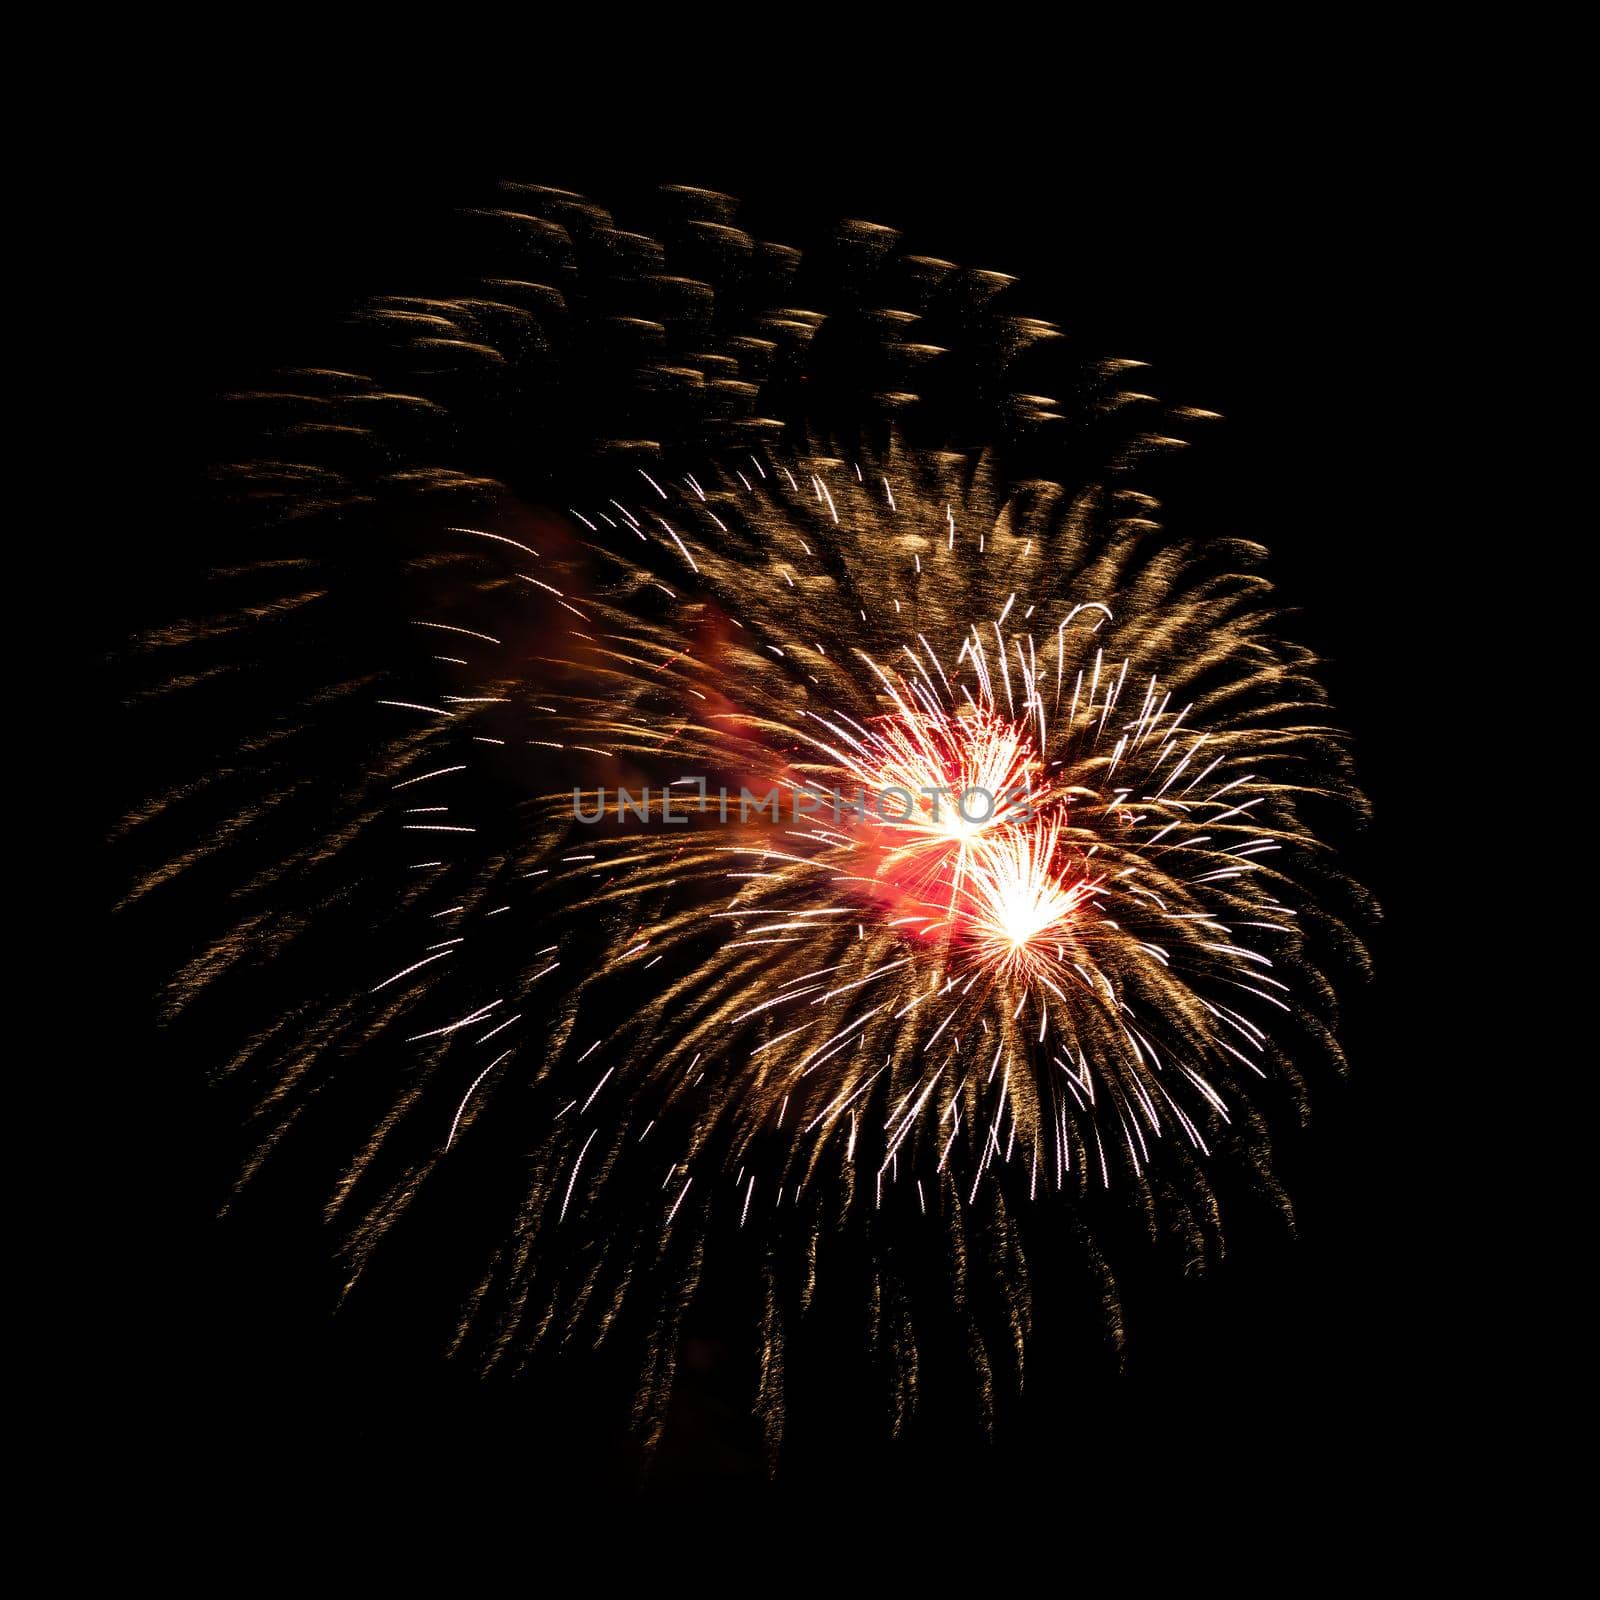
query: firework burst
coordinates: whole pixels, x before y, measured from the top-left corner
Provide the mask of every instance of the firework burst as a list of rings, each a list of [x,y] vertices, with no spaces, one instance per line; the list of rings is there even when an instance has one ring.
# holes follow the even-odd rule
[[[221,863],[241,835],[292,841],[279,864],[234,881],[223,927],[197,934],[167,993],[173,1018],[224,1011],[251,1019],[224,1059],[251,1090],[261,1134],[245,1180],[279,1160],[328,1083],[366,1062],[387,1064],[350,1102],[372,1110],[325,1203],[353,1285],[425,1220],[432,1189],[471,1185],[461,1256],[477,1262],[449,1343],[488,1369],[578,1336],[606,1339],[634,1301],[650,1306],[640,1421],[659,1434],[681,1320],[712,1252],[755,1249],[764,1288],[759,1405],[774,1450],[782,1431],[784,1326],[811,1301],[820,1240],[852,1227],[874,1264],[871,1319],[898,1419],[916,1397],[909,1238],[945,1240],[954,1314],[971,1319],[977,1240],[1019,1369],[1028,1333],[1027,1208],[1110,1279],[1080,1220],[1089,1196],[1123,1185],[1203,1252],[1214,1235],[1207,1163],[1244,1160],[1270,1187],[1259,1087],[1300,1087],[1299,1062],[1337,1057],[1323,959],[1358,949],[1336,912],[1346,895],[1306,816],[1358,802],[1308,654],[1283,641],[1253,544],[1173,539],[1132,471],[1182,417],[1118,386],[1130,362],[1093,365],[1085,414],[1117,423],[1099,470],[1067,481],[1039,470],[1063,419],[1060,402],[1007,390],[995,436],[1028,433],[1027,452],[928,445],[915,393],[887,382],[851,399],[858,426],[826,434],[783,412],[794,370],[827,371],[820,316],[748,292],[753,262],[788,290],[795,256],[740,235],[722,198],[677,190],[690,215],[678,241],[713,281],[719,261],[743,286],[725,324],[707,280],[665,272],[665,252],[578,198],[517,187],[518,209],[493,213],[524,250],[549,253],[555,284],[491,266],[470,295],[370,308],[390,372],[317,371],[243,403],[292,417],[273,437],[322,447],[321,464],[256,455],[238,469],[252,558],[213,581],[255,590],[141,644],[185,659],[150,692],[164,698],[231,672],[260,647],[318,646],[281,667],[293,712],[249,734],[224,766],[141,807],[125,826],[136,837],[220,794],[200,842],[151,847],[129,904]],[[566,428],[606,447],[532,498],[453,464],[429,434],[433,416],[525,408],[536,393],[544,446]],[[896,268],[926,309],[948,300],[1002,366],[1055,331],[990,305],[1007,281],[892,252],[886,231],[849,226],[848,250]],[[661,438],[630,437],[559,404],[561,366],[597,352],[629,371],[630,415],[669,396]],[[946,352],[868,300],[848,311],[900,382]],[[655,315],[568,307],[569,290],[633,283]],[[356,935],[335,972],[298,956],[321,917]],[[387,656],[344,625],[381,595]],[[992,1357],[975,1334],[972,1366],[987,1399]]]

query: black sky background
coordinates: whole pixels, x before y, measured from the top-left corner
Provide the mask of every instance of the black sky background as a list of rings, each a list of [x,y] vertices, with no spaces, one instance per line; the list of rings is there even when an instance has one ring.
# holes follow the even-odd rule
[[[1332,1462],[1361,1463],[1351,1493],[1385,1500],[1439,1452],[1436,1384],[1448,1345],[1431,1257],[1426,1171],[1413,1152],[1428,1110],[1430,1064],[1406,1001],[1412,951],[1395,929],[1412,897],[1410,866],[1393,827],[1409,751],[1391,702],[1402,595],[1424,554],[1392,469],[1402,432],[1397,344],[1412,286],[1402,264],[1410,216],[1404,172],[1315,119],[1224,131],[1200,142],[1048,127],[986,142],[921,138],[917,121],[869,135],[767,137],[755,112],[730,137],[545,108],[520,134],[445,139],[376,123],[324,133],[215,112],[187,170],[165,177],[187,221],[181,313],[194,332],[197,401],[316,354],[319,334],[371,291],[408,291],[408,264],[427,261],[430,217],[508,176],[584,190],[627,219],[629,198],[662,181],[702,184],[747,197],[742,223],[799,246],[845,215],[893,224],[926,252],[1019,274],[1030,305],[1093,348],[1149,360],[1157,393],[1224,413],[1228,421],[1189,453],[1167,511],[1172,527],[1261,539],[1299,636],[1322,652],[1337,714],[1350,729],[1376,821],[1344,842],[1348,864],[1390,913],[1373,935],[1377,982],[1345,997],[1349,1077],[1313,1079],[1311,1127],[1278,1139],[1278,1166],[1299,1213],[1296,1238],[1263,1213],[1234,1218],[1229,1259],[1204,1279],[1173,1278],[1119,1261],[1131,1336],[1120,1376],[1091,1347],[1033,1351],[1039,1379],[990,1444],[959,1420],[939,1417],[893,1448],[801,1419],[775,1490],[764,1487],[755,1429],[743,1412],[739,1330],[713,1304],[700,1316],[652,1494],[729,1496],[1027,1483],[1064,1495],[1179,1477],[1219,1504],[1245,1491],[1291,1500]],[[214,1231],[204,1221],[217,1195],[197,1193],[195,1244],[179,1261],[196,1312],[175,1334],[184,1370],[174,1409],[198,1465],[240,1481],[284,1474],[305,1495],[415,1486],[437,1475],[529,1494],[588,1484],[631,1495],[637,1464],[626,1442],[594,1424],[582,1377],[487,1386],[405,1344],[352,1343],[327,1308],[324,1276],[261,1226]],[[205,1192],[228,1135],[200,1114]],[[180,565],[201,554],[176,545],[162,556]],[[842,1392],[854,1352],[838,1345]],[[198,1078],[205,1063],[166,1063]]]

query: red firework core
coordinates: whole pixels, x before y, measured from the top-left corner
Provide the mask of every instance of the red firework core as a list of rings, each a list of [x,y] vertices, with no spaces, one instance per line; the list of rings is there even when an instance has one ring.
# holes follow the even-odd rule
[[[840,733],[843,747],[832,750],[868,798],[867,815],[856,830],[881,855],[874,874],[851,880],[879,914],[912,937],[947,937],[981,965],[999,972],[1019,970],[1059,955],[1068,924],[1092,886],[1069,865],[1060,837],[1066,814],[1065,797],[1051,791],[1027,725],[970,704],[952,713],[921,698],[915,705],[898,698],[898,710]]]

